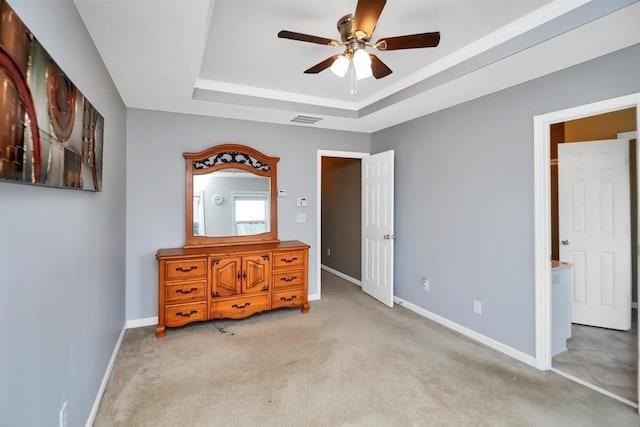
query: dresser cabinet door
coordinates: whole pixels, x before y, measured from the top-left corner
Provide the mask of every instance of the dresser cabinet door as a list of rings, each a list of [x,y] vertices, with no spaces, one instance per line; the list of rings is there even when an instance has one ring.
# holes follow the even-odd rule
[[[223,257],[221,258],[213,258],[211,262],[211,289],[212,297],[220,297],[237,295],[241,292],[242,270],[242,257]]]
[[[247,256],[243,257],[242,288],[242,293],[244,294],[268,291],[270,285],[271,273],[270,254],[262,254],[264,255]]]

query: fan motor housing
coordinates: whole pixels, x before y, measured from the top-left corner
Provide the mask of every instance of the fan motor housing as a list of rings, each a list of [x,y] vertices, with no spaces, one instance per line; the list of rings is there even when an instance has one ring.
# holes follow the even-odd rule
[[[352,31],[353,19],[354,19],[352,14],[347,14],[339,19],[337,22],[337,28],[340,34],[342,42],[345,43],[354,38],[356,38]]]

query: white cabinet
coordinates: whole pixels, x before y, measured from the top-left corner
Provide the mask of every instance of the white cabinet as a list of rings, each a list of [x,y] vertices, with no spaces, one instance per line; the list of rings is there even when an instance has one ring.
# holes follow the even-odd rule
[[[572,265],[564,262],[552,261],[552,357],[567,350],[567,339],[571,338],[571,318],[572,296]]]

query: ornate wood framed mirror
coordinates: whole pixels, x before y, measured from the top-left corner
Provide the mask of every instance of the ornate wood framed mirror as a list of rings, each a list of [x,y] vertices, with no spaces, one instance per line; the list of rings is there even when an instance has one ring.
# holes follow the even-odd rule
[[[274,242],[278,242],[277,223],[277,167],[278,157],[271,157],[247,146],[236,144],[223,144],[195,153],[183,153],[186,163],[186,220],[185,247],[197,247]]]

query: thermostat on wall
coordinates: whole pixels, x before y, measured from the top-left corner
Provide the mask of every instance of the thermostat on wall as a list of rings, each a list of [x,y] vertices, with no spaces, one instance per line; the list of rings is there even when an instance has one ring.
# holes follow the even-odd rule
[[[287,190],[278,190],[278,197],[287,197]]]

